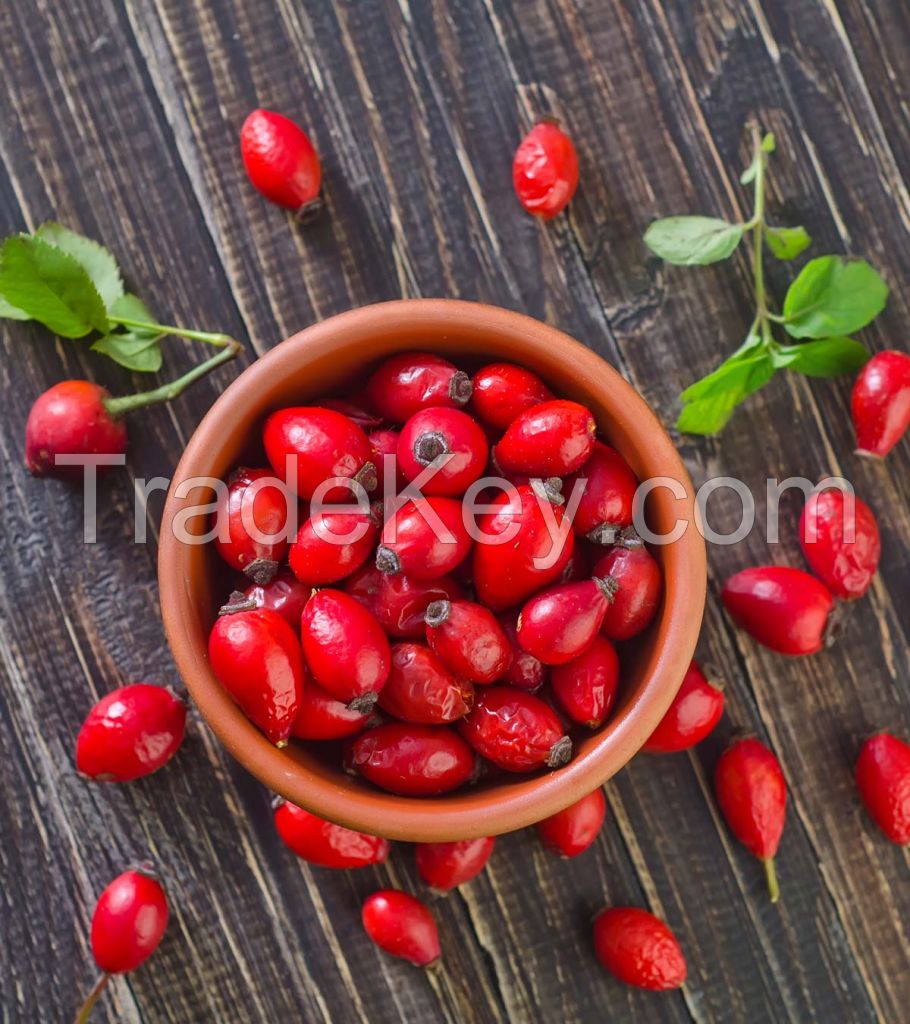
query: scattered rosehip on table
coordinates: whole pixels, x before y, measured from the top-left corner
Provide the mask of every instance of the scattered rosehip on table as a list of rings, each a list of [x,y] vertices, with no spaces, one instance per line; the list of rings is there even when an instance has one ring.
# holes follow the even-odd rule
[[[300,858],[314,865],[336,869],[349,869],[384,863],[388,856],[391,845],[388,840],[346,828],[323,819],[281,798],[277,798],[273,803],[275,827],[280,837],[287,847]]]
[[[812,569],[836,597],[848,600],[859,598],[866,593],[877,570],[881,551],[881,542],[878,526],[873,512],[863,500],[836,488],[811,495],[807,501],[800,520],[800,538],[804,556]]]
[[[892,842],[904,846],[910,844],[910,746],[888,732],[881,732],[866,740],[860,752],[855,769],[856,784],[862,800],[869,814],[884,834]]]
[[[590,794],[554,815],[541,821],[535,826],[538,834],[545,847],[551,852],[561,857],[570,858],[577,856],[586,850],[595,842],[603,824],[606,813],[606,802],[602,788],[598,788]]]
[[[875,355],[867,362],[854,383],[851,400],[852,415],[857,441],[857,451],[861,454],[883,457],[891,451],[910,426],[910,355],[894,350],[888,350]]]
[[[657,727],[643,746],[643,750],[652,753],[672,753],[688,749],[705,739],[716,726],[723,714],[725,705],[723,685],[707,679],[697,662],[693,659],[685,675],[681,686],[670,707]]]
[[[571,200],[577,187],[579,174],[577,153],[571,140],[555,121],[548,119],[540,122],[531,129],[518,146],[513,161],[513,184],[519,200],[527,212],[544,220],[549,220],[561,213]]]
[[[312,219],[322,210],[321,187],[321,167],[318,155],[306,133],[293,121],[278,113],[257,108],[248,115],[241,129],[240,138],[241,154],[248,177],[255,189],[271,202],[295,212],[297,219],[304,223]]]
[[[477,839],[448,842],[417,844],[415,854],[417,870],[424,882],[436,893],[445,893],[475,878],[485,867],[493,850],[495,841],[492,836]]]
[[[602,911],[594,921],[594,942],[596,955],[600,963],[618,979],[629,985],[656,991],[665,991],[679,988],[687,979],[687,965],[678,941],[669,927],[654,915],[642,909],[633,907],[613,907]]]
[[[430,910],[418,899],[402,891],[389,889],[373,893],[364,902],[362,910],[362,923],[370,939],[384,951],[422,968],[430,967],[439,960],[441,953],[436,923]]]

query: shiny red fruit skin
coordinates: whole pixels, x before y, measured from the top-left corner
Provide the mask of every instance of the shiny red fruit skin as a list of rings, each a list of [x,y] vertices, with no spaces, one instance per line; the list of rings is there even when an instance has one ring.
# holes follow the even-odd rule
[[[855,775],[858,791],[869,814],[888,839],[895,844],[907,846],[910,842],[910,746],[888,732],[881,732],[869,738],[862,747],[856,766]]]
[[[455,579],[447,575],[431,580],[417,580],[402,573],[391,575],[382,572],[373,565],[366,565],[344,581],[343,589],[360,602],[374,615],[389,637],[408,639],[423,639],[425,635],[425,612],[430,603],[437,600],[458,600],[464,597],[464,590]]]
[[[320,405],[325,408],[331,409],[344,415],[365,431],[374,431],[382,425],[383,421],[382,417],[369,408],[369,404],[365,396],[356,396],[352,399],[340,398],[321,399]]]
[[[360,568],[371,555],[379,530],[371,513],[355,512],[335,512],[326,510],[311,516],[301,527],[289,552],[289,566],[300,582],[312,586],[321,586],[341,580]],[[339,538],[347,536],[353,539],[338,544]]]
[[[219,616],[210,632],[208,648],[210,664],[216,677],[251,721],[275,744],[284,745],[290,734],[300,706],[304,676],[300,645],[293,629],[279,613],[264,609],[254,609],[227,613]]]
[[[616,582],[616,593],[605,614],[600,633],[614,641],[629,639],[641,633],[651,624],[659,608],[663,586],[662,572],[658,563],[637,536],[627,537],[595,563],[592,574],[599,578],[612,577]]]
[[[584,407],[569,400],[552,400],[526,409],[510,424],[501,440],[492,450],[496,463],[505,473],[522,473],[534,477],[561,477],[575,472],[587,461],[593,449],[596,424],[593,415]]]
[[[415,854],[417,870],[424,882],[436,893],[445,893],[475,878],[483,869],[491,856],[495,842],[494,836],[476,839],[448,842],[417,844]]]
[[[578,182],[579,174],[577,153],[569,136],[553,121],[545,120],[535,125],[518,146],[513,161],[513,184],[518,198],[525,211],[544,220],[551,219],[563,211],[574,195]]]
[[[722,592],[722,600],[731,617],[757,641],[770,649],[789,656],[808,655],[819,651],[825,646],[825,631],[829,616],[834,606],[832,595],[824,585],[809,574],[794,568],[775,566],[748,568],[727,579]]]
[[[377,486],[374,493],[377,498],[383,498],[386,493],[386,456],[391,457],[390,468],[394,468],[393,478],[388,483],[389,492],[392,496],[396,495],[406,486],[408,482],[398,462],[398,445],[400,432],[392,429],[382,429],[369,432],[367,436],[371,447],[371,459],[376,468],[377,480]]]
[[[595,636],[589,646],[578,656],[566,663],[553,666],[550,675],[551,690],[562,711],[574,722],[592,729],[597,728],[605,722],[615,703],[618,690],[620,673],[619,658],[611,642],[602,636]]]
[[[161,885],[146,868],[127,870],[112,881],[101,894],[94,909],[91,925],[91,945],[94,958],[99,968],[106,973],[117,974],[132,971],[139,967],[157,948],[166,929],[169,914],[167,898]]]
[[[471,382],[468,376],[442,357],[430,353],[408,352],[387,359],[374,372],[367,383],[366,394],[370,404],[390,422],[402,424],[420,410],[431,407],[444,407],[457,408],[465,405],[471,396]]]
[[[715,770],[714,785],[717,800],[726,822],[737,839],[756,857],[762,860],[772,859],[777,852],[785,821],[786,803],[786,788],[783,774],[776,756],[756,738],[747,737],[733,742],[720,757]]]
[[[301,617],[301,641],[305,661],[316,682],[338,700],[347,703],[357,701],[354,710],[368,711],[375,702],[375,698],[361,699],[382,689],[388,677],[391,663],[390,649],[387,637],[373,615],[349,594],[333,589],[323,589],[313,594]]]
[[[314,865],[336,869],[349,869],[384,863],[390,851],[390,844],[388,840],[346,828],[323,819],[290,802],[281,800],[274,808],[274,821],[278,834],[287,847],[300,858]]]
[[[275,473],[280,479],[288,481],[286,462],[288,456],[297,468],[296,490],[299,495],[309,500],[320,485],[326,481],[337,477],[359,481],[368,493],[376,487],[376,473],[371,458],[372,453],[369,441],[363,430],[347,417],[331,409],[316,407],[291,407],[278,410],[268,417],[263,428],[263,441],[267,457]],[[352,503],[355,497],[348,486],[329,487],[322,496],[322,501]]]
[[[248,115],[241,129],[240,142],[241,154],[248,176],[255,189],[271,202],[305,216],[309,213],[308,207],[315,206],[312,212],[316,212],[321,185],[321,166],[317,153],[304,131],[294,122],[281,114],[257,108]]]
[[[399,438],[397,452],[399,467],[408,481],[413,482],[440,456],[448,456],[448,460],[420,485],[421,494],[430,495],[457,496],[462,494],[483,475],[489,455],[489,446],[484,432],[475,420],[461,409],[443,408],[427,408],[416,413],[403,425]]]
[[[598,544],[613,544],[622,530],[632,525],[634,499],[639,481],[617,450],[603,443],[595,441],[590,456],[581,468],[564,481],[563,492],[568,499],[575,486],[584,481],[584,489],[573,520],[573,527],[578,534]]]
[[[279,485],[258,485],[253,491],[250,486],[262,480],[275,480],[275,473],[270,469],[251,469],[241,466],[231,474],[226,495],[218,503],[214,521],[218,530],[214,543],[221,558],[231,567],[242,571],[257,583],[268,583],[273,577],[288,551],[289,543],[286,533],[288,514],[288,499]],[[266,538],[272,540],[256,539],[250,527]]]
[[[611,598],[611,581],[595,579],[552,586],[534,596],[523,606],[518,622],[517,634],[519,646],[549,666],[564,664],[577,657],[589,647],[599,631]]]
[[[602,788],[598,788],[580,800],[554,815],[543,820],[535,826],[538,834],[545,847],[553,854],[566,858],[572,858],[584,852],[595,842],[603,824],[606,813],[606,802]]]
[[[476,691],[474,708],[458,725],[459,732],[480,755],[506,771],[524,773],[547,767],[554,768],[566,763],[571,755],[572,745],[558,718],[551,708],[536,696],[513,687],[494,685]]]
[[[679,690],[670,707],[642,749],[652,753],[671,753],[689,749],[707,737],[722,717],[725,706],[723,687],[708,681],[697,662],[692,660]]]
[[[492,612],[482,605],[468,601],[437,601],[428,606],[426,617],[426,638],[431,649],[454,674],[479,684],[489,684],[501,677],[511,661],[511,647],[508,638]]]
[[[800,537],[804,555],[811,568],[836,597],[846,600],[856,599],[864,595],[871,584],[879,563],[881,542],[878,526],[873,512],[862,499],[836,489],[810,495],[803,510],[800,522]],[[847,543],[845,523],[848,517],[853,519],[853,540]]]
[[[477,765],[473,750],[451,727],[389,722],[366,731],[345,745],[344,770],[360,775],[382,789],[404,796],[435,796],[455,790],[473,778]]]
[[[94,705],[82,725],[76,742],[76,768],[82,775],[98,781],[127,782],[153,773],[168,763],[181,745],[185,734],[186,706],[170,689],[141,682],[116,689],[106,695]]]
[[[362,923],[370,939],[379,947],[392,955],[406,960],[419,967],[429,967],[440,958],[441,952],[436,924],[431,912],[420,900],[402,891],[389,889],[376,892],[365,899],[362,909]]]
[[[688,978],[686,961],[675,935],[663,921],[643,909],[631,907],[616,907],[603,910],[594,921],[594,942],[597,959],[611,973],[626,984],[655,991],[664,991],[680,988]]]
[[[461,501],[452,498],[430,496],[407,501],[386,520],[376,558],[376,567],[390,575],[403,573],[417,580],[433,580],[448,574],[465,558],[471,549],[472,541],[463,521]],[[439,535],[433,528],[433,516],[440,520],[450,539]]]
[[[522,367],[509,363],[501,362],[487,365],[475,373],[472,379],[473,390],[471,408],[480,420],[499,431],[505,431],[517,416],[532,406],[551,401],[555,396],[537,375]]]
[[[477,517],[479,532],[473,555],[473,579],[479,601],[496,611],[504,610],[522,603],[538,590],[559,579],[571,557],[574,547],[574,534],[569,528],[561,538],[558,531],[563,521],[563,511],[560,505],[548,499],[542,489],[531,485],[518,486],[513,493],[504,492],[489,503],[497,510]],[[535,568],[534,559],[547,559],[553,552],[555,544],[559,555],[548,568]],[[551,539],[547,519],[551,513],[555,537]],[[504,535],[508,538],[514,531],[514,536],[503,543],[493,543]]]
[[[865,365],[854,384],[851,400],[852,415],[857,441],[857,449],[860,453],[884,457],[894,447],[910,426],[910,356],[894,349],[875,354]]]
[[[379,696],[379,705],[382,710],[403,721],[428,725],[449,723],[464,716],[474,704],[474,690],[471,682],[459,678],[426,646],[412,642],[393,645],[391,652],[391,672]]]
[[[64,466],[55,464],[55,456],[63,454],[86,455],[118,455],[126,452],[127,430],[123,418],[114,418],[105,409],[104,400],[111,397],[107,390],[91,382],[82,380],[65,380],[53,386],[39,396],[32,406],[27,420],[25,434],[25,463],[29,472],[36,476],[51,476],[67,479],[81,479],[84,471],[82,465]],[[96,469],[100,474],[114,467],[100,465]]]
[[[304,685],[300,707],[292,728],[292,736],[301,740],[324,741],[344,739],[356,735],[364,730],[370,721],[370,713],[353,710],[330,694],[307,677]]]
[[[500,681],[531,693],[537,691],[548,679],[549,668],[519,646],[517,638],[517,622],[519,611],[514,610],[499,615],[499,622],[509,642],[512,653],[512,659]]]
[[[257,607],[273,611],[281,615],[293,628],[295,632],[299,630],[302,611],[312,592],[312,588],[300,582],[289,569],[283,567],[269,583],[263,585],[253,584],[246,589],[244,596],[255,603]]]

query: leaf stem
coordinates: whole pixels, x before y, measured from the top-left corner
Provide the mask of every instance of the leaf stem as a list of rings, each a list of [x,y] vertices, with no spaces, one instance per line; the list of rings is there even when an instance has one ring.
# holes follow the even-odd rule
[[[215,333],[181,328],[174,326],[141,321],[130,318],[116,316],[108,314],[108,320],[112,323],[131,328],[161,335],[169,334],[188,339],[201,341],[219,348],[229,347],[233,341],[231,337],[222,333]]]
[[[103,973],[99,977],[78,1011],[75,1020],[75,1024],[85,1024],[89,1019],[92,1010],[95,1004],[107,986],[112,976],[107,973]]]

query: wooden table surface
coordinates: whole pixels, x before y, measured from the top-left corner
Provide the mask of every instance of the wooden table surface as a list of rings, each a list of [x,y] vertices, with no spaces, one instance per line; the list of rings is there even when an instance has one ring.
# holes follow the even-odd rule
[[[200,416],[241,367],[229,364],[174,404],[132,419],[129,464],[103,484],[98,543],[81,544],[81,490],[28,477],[22,465],[22,433],[31,401],[62,377],[90,377],[121,393],[150,385],[73,342],[54,342],[41,328],[4,322],[0,684],[0,934],[0,1003],[5,1021],[67,1021],[92,975],[86,927],[97,892],[129,861],[150,856],[166,878],[174,917],[159,953],[134,975],[114,983],[95,1019],[138,1022],[720,1021],[910,1021],[910,859],[869,825],[851,785],[858,739],[880,724],[910,736],[910,667],[908,661],[910,443],[878,465],[855,458],[847,407],[850,382],[780,377],[750,402],[718,439],[679,442],[694,478],[735,472],[762,498],[766,476],[846,474],[879,515],[886,554],[874,589],[851,611],[850,633],[832,651],[794,662],[762,650],[732,628],[716,598],[728,573],[765,560],[800,565],[793,496],[782,519],[782,546],[770,550],[760,530],[739,545],[710,549],[711,582],[700,653],[727,682],[728,715],[695,753],[636,760],[607,785],[611,814],[596,847],[572,863],[551,858],[528,833],[504,837],[483,876],[436,905],[445,951],[445,969],[426,975],[373,949],[358,922],[361,898],[387,883],[418,891],[412,851],[402,844],[385,867],[340,875],[302,865],[276,840],[266,791],[227,756],[197,717],[175,762],[157,776],[123,787],[86,785],[72,772],[73,737],[90,702],[127,680],[177,681],[161,628],[154,568],[161,493],[148,502],[149,544],[131,542],[137,480],[169,475]],[[685,211],[742,217],[750,199],[736,179],[748,152],[744,124],[752,116],[777,134],[769,206],[781,223],[805,223],[820,251],[855,252],[872,258],[893,287],[887,312],[861,336],[872,348],[907,347],[910,201],[910,20],[902,0],[467,0],[441,1],[115,0],[0,2],[0,227],[5,235],[53,218],[104,242],[118,255],[132,284],[164,320],[229,331],[245,341],[248,361],[299,328],[354,306],[404,296],[459,296],[517,308],[560,327],[603,354],[671,424],[679,390],[739,344],[751,314],[745,257],[712,269],[673,269],[648,256],[640,237],[650,218]],[[792,796],[779,861],[783,901],[769,905],[760,867],[729,835],[709,794],[713,764],[734,729],[754,730],[780,754]],[[308,127],[324,160],[328,213],[303,229],[249,188],[237,152],[238,127],[255,105],[285,111]],[[660,996],[622,987],[596,965],[587,922],[603,903],[648,905],[677,930],[690,966],[685,989]],[[543,226],[519,210],[509,181],[512,150],[534,117],[560,115],[579,147],[583,180],[569,216]],[[194,347],[170,339],[166,374],[203,357]],[[711,500],[715,528],[737,520],[730,493]],[[770,285],[781,296],[788,268],[773,267]]]

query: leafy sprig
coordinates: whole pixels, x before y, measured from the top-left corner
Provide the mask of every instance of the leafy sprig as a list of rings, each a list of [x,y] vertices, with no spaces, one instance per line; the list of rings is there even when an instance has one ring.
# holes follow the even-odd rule
[[[869,263],[857,258],[829,255],[810,259],[790,285],[780,313],[775,312],[764,281],[764,247],[780,260],[795,260],[812,242],[804,227],[777,227],[767,223],[765,207],[768,158],[775,148],[774,134],[763,135],[752,125],[753,159],[739,180],[754,187],[753,216],[740,224],[705,216],[675,216],[652,222],[643,239],[653,252],[672,264],[705,265],[731,258],[745,235],[751,236],[755,316],[742,345],[715,370],[686,389],[680,397],[684,404],[676,425],[682,432],[707,435],[719,432],[742,401],[765,385],[782,368],[815,377],[832,377],[859,370],[870,357],[864,345],[848,336],[871,322],[884,309],[889,287]],[[779,327],[798,344],[781,342],[774,334]]]

